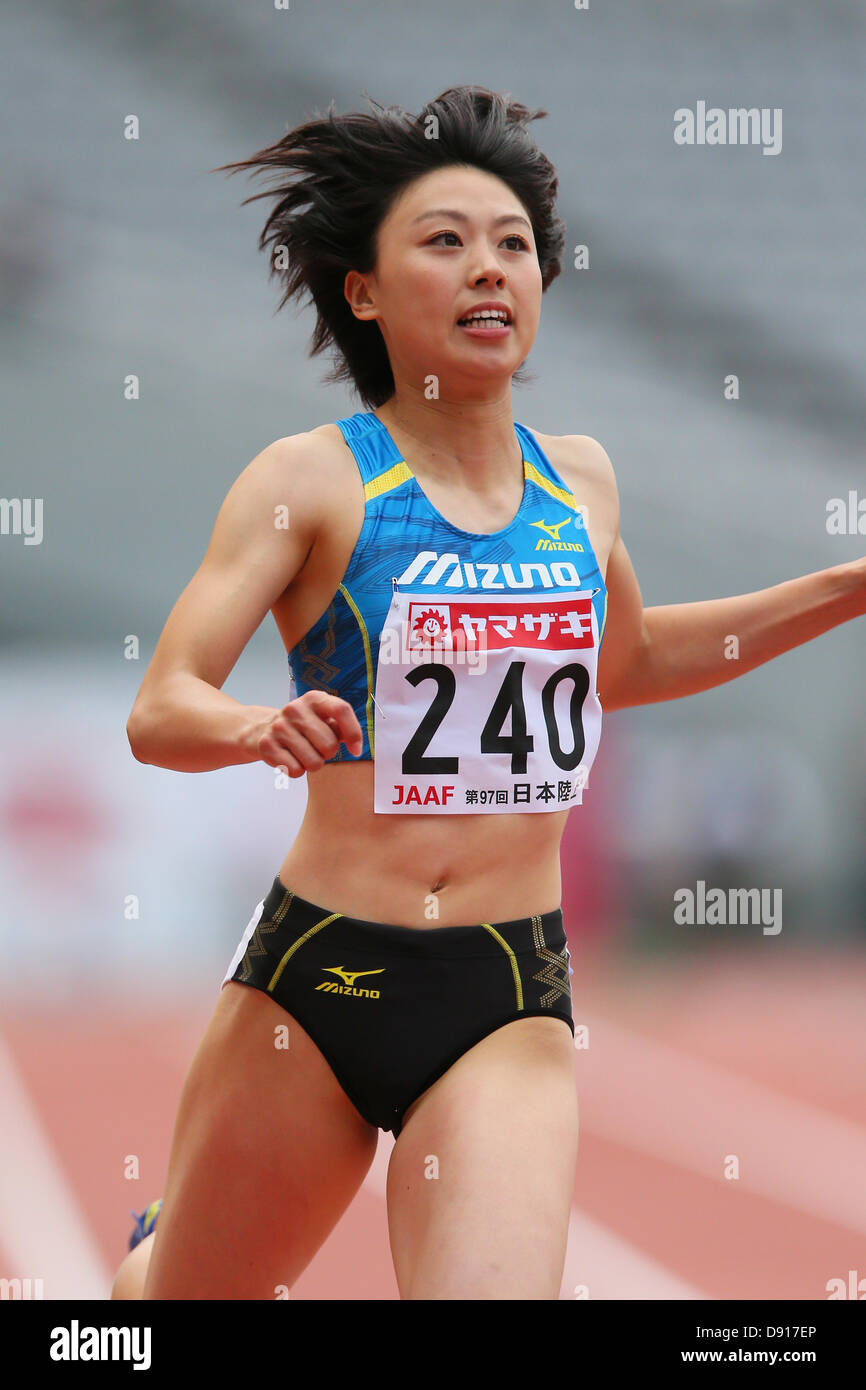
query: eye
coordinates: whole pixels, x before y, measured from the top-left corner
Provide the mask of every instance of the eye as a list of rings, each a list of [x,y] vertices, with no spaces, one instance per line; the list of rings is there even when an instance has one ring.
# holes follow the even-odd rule
[[[518,247],[512,249],[519,250],[529,250],[529,244],[523,237],[518,234],[510,234],[502,240],[506,241],[515,241],[519,243]],[[442,237],[454,237],[459,243],[459,235],[451,231],[444,231],[431,238],[428,244],[434,244],[441,241]]]

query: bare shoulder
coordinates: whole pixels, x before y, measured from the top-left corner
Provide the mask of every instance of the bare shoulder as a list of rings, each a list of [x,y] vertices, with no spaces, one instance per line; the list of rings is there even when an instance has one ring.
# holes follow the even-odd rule
[[[324,424],[304,431],[282,437],[274,441],[265,451],[278,466],[282,464],[308,477],[324,474],[336,466],[340,465],[349,454],[342,433],[335,424]]]
[[[261,451],[240,475],[248,484],[250,489],[276,497],[282,493],[285,501],[293,503],[311,517],[323,515],[333,502],[334,488],[345,477],[346,459],[351,459],[338,426],[326,424],[312,429],[278,438]]]
[[[344,435],[337,425],[331,421],[312,428],[307,434],[312,437],[325,443],[329,443],[334,446],[335,453],[346,448]]]
[[[619,497],[613,466],[607,452],[598,441],[587,435],[552,436],[533,429],[533,433],[553,466],[573,493],[577,504],[584,508],[589,534],[602,574],[606,574],[606,563],[619,528]]]
[[[613,466],[607,452],[597,440],[587,435],[574,435],[552,436],[533,430],[547,456],[571,487],[580,490],[582,485],[589,485],[594,491],[606,494],[615,502],[618,498],[617,488]]]

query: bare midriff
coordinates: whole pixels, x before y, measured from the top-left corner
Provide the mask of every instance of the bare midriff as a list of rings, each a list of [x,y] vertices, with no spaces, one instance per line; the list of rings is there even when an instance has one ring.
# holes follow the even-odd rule
[[[568,812],[453,815],[380,814],[372,811],[374,764],[370,760],[329,764],[307,777],[308,799],[304,820],[278,874],[284,885],[309,902],[365,920],[425,929],[482,922],[500,922],[552,911],[559,907],[561,890],[559,846]]]

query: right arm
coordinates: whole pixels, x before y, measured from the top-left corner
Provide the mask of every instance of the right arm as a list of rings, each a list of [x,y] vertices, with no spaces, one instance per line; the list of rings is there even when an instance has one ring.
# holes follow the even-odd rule
[[[341,734],[352,752],[359,753],[363,736],[349,704],[323,692],[309,692],[282,708],[243,705],[220,690],[250,638],[304,564],[323,520],[323,489],[318,485],[315,461],[316,440],[306,433],[272,442],[244,469],[229,491],[219,511],[203,562],[171,610],[125,726],[135,759],[178,771],[198,772],[262,760],[273,766],[285,765],[292,777],[317,768],[337,750]],[[288,507],[288,528],[276,526],[278,507]]]

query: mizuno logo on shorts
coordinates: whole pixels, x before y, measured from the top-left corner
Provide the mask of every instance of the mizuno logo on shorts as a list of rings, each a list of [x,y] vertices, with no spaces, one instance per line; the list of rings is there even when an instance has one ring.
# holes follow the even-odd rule
[[[323,991],[333,993],[349,994],[359,997],[380,998],[380,991],[363,988],[355,988],[354,983],[357,978],[367,975],[383,973],[385,968],[363,971],[347,971],[343,966],[338,967],[321,967],[325,971],[338,975],[344,982],[343,986],[333,981],[326,981],[316,986],[317,991]]]

